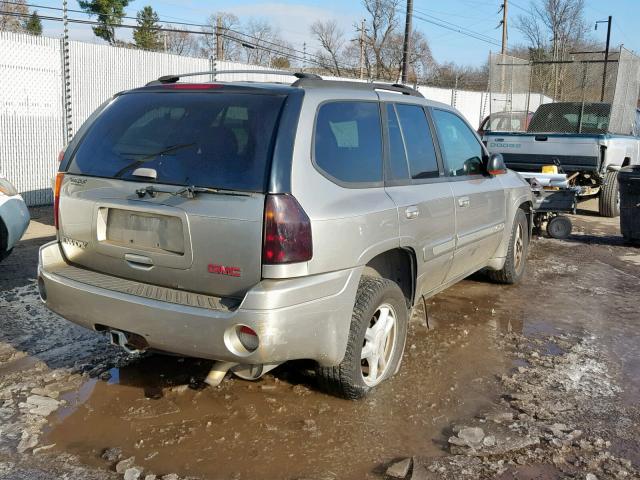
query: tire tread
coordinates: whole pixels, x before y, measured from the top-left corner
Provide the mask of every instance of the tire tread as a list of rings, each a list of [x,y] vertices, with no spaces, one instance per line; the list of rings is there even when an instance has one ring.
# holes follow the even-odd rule
[[[350,326],[349,339],[343,359],[339,365],[330,367],[317,367],[316,372],[319,387],[329,394],[351,400],[359,399],[368,393],[371,388],[365,385],[355,376],[361,373],[350,368],[355,360],[355,356],[359,356],[361,346],[356,344],[353,339],[357,339],[363,323],[368,322],[370,318],[365,318],[366,311],[370,308],[374,298],[386,289],[396,289],[401,295],[401,290],[395,282],[382,278],[363,276],[360,281],[357,293]]]
[[[605,185],[603,186],[599,196],[599,214],[603,217],[613,218],[619,215],[618,206],[618,183],[617,179],[618,173],[617,171],[607,171],[605,178]]]

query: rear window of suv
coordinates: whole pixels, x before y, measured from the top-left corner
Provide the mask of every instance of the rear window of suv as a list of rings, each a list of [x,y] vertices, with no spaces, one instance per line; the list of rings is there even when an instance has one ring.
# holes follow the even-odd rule
[[[137,168],[152,168],[158,173],[155,182],[160,183],[260,192],[264,191],[278,119],[285,96],[279,95],[237,93],[167,92],[127,93],[117,98],[100,114],[79,145],[68,169],[69,173],[149,183],[148,177],[137,177],[133,174]]]

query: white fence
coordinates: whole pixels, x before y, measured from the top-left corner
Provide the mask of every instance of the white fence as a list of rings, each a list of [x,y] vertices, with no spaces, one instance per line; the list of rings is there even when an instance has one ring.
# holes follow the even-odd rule
[[[0,89],[0,172],[16,185],[29,205],[51,204],[52,200],[50,182],[56,171],[58,152],[63,148],[66,137],[63,73],[62,40],[58,39],[0,32],[0,77],[4,86]],[[140,86],[163,75],[179,72],[211,70],[214,65],[210,60],[72,41],[69,50],[70,126],[75,133],[92,111],[116,92]],[[419,85],[418,90],[427,98],[456,106],[476,128],[483,117],[490,113],[486,93],[450,90]],[[228,62],[215,62],[216,70],[235,69],[259,69],[264,67]],[[250,80],[290,82],[289,76],[252,76]],[[236,81],[249,79],[245,74],[219,76],[221,81]]]

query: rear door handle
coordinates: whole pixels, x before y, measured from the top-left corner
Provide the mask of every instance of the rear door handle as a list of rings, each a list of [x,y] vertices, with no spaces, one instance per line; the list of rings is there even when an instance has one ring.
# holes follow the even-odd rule
[[[407,219],[413,219],[418,217],[420,212],[417,206],[408,206],[405,211],[405,215]]]
[[[466,208],[470,206],[470,201],[469,197],[462,197],[458,198],[458,206],[461,208]]]

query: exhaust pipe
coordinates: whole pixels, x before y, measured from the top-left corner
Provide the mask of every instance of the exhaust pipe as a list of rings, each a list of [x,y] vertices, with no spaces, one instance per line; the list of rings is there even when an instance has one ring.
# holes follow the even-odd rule
[[[108,331],[111,344],[121,347],[129,354],[139,354],[148,348],[148,344],[142,336],[113,329]]]

